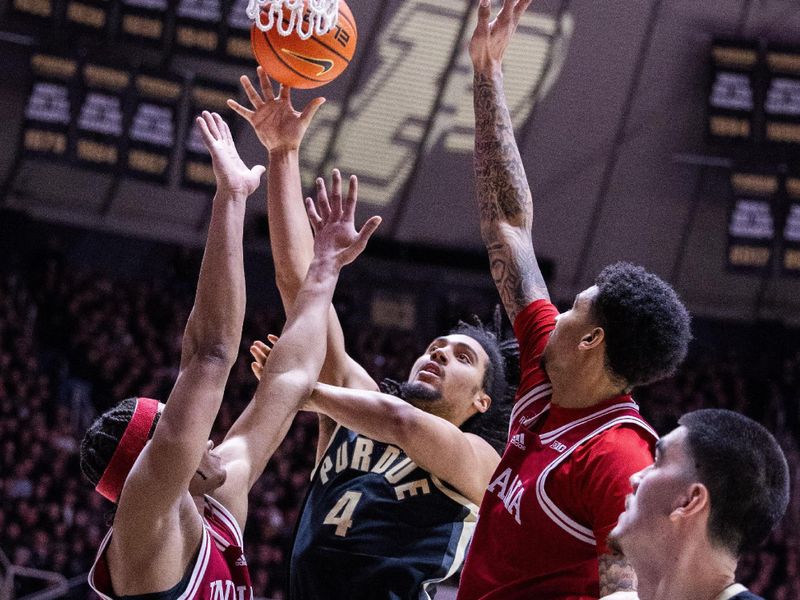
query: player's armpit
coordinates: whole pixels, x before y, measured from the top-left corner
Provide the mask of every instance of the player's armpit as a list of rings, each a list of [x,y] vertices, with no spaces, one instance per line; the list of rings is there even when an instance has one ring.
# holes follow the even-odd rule
[[[619,592],[635,592],[637,589],[637,575],[625,556],[621,554],[604,554],[598,557],[600,592],[601,598]]]

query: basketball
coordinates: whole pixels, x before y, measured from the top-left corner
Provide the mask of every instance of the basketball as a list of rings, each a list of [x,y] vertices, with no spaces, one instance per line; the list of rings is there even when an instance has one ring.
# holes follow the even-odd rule
[[[319,87],[336,79],[348,66],[355,52],[357,41],[357,31],[355,21],[351,12],[344,0],[340,0],[338,23],[325,35],[314,34],[305,41],[294,31],[287,35],[281,35],[277,24],[267,31],[263,31],[253,24],[251,28],[251,45],[256,59],[266,72],[270,78],[288,87],[306,89]],[[282,17],[287,24],[290,17],[290,11],[284,7]],[[259,18],[266,22],[266,11],[262,9]]]

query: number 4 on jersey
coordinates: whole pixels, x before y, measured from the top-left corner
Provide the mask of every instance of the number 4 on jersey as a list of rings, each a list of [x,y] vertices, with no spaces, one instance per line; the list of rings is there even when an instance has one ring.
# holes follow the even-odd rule
[[[362,495],[362,492],[346,491],[340,498],[324,519],[323,523],[329,525],[336,525],[335,535],[345,537],[347,531],[353,524],[352,517],[356,507]]]

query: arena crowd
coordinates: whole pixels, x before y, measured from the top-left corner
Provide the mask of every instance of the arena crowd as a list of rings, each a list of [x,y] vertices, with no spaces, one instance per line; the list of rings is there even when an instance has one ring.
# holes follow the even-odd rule
[[[7,259],[0,268],[0,547],[13,564],[57,572],[76,580],[87,573],[106,528],[110,505],[82,479],[78,464],[78,446],[89,420],[122,398],[139,395],[165,400],[177,374],[182,330],[191,307],[196,275],[196,256],[175,264],[170,277],[132,279],[85,270],[69,265],[57,252],[43,252],[35,256]],[[681,413],[703,407],[721,407],[740,411],[768,426],[782,444],[792,469],[793,497],[786,517],[765,546],[741,559],[738,580],[760,595],[777,600],[800,598],[800,497],[795,491],[800,475],[800,347],[788,343],[790,331],[777,324],[728,325],[696,320],[695,341],[690,358],[676,377],[637,392],[644,416],[662,433],[671,429]],[[285,598],[285,571],[293,530],[313,465],[317,417],[303,412],[253,490],[245,542],[254,588],[259,597]],[[351,353],[377,377],[402,378],[426,338],[368,324],[368,315],[358,310],[357,289],[345,287],[337,297]],[[281,330],[282,311],[250,302],[239,359],[232,373],[213,436],[217,442],[256,389],[247,349],[252,341]],[[16,591],[19,597],[40,588],[42,583],[19,578]],[[82,584],[74,587],[70,598],[88,598],[88,587]],[[441,322],[442,330],[455,323]],[[442,311],[450,316],[459,310]]]

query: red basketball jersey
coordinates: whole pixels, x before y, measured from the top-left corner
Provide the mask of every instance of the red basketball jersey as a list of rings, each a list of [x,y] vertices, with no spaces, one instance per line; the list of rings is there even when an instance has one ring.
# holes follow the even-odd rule
[[[211,497],[206,496],[203,518],[204,524],[202,539],[195,565],[190,565],[191,574],[185,588],[179,596],[179,600],[253,600],[253,591],[243,549],[242,533],[235,519],[225,507]],[[102,542],[93,567],[89,574],[89,584],[98,595],[105,600],[112,600],[116,597],[113,592],[110,575],[105,553],[113,531],[112,527]]]
[[[631,491],[629,477],[651,463],[656,434],[642,418],[631,396],[623,395],[585,409],[566,409],[550,404],[552,388],[540,364],[542,352],[555,325],[556,308],[547,301],[536,301],[526,308],[515,320],[515,332],[520,344],[522,378],[511,419],[508,444],[481,504],[478,523],[461,579],[458,600],[494,599],[583,600],[599,597],[598,556],[609,552],[605,541],[623,509],[625,496]]]

